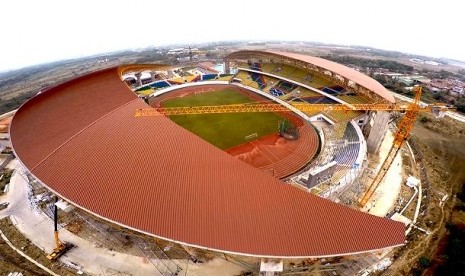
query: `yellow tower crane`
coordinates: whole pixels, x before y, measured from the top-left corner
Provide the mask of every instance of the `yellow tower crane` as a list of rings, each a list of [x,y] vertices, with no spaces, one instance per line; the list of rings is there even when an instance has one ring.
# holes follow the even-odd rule
[[[59,239],[58,224],[58,214],[57,207],[56,202],[57,204],[57,198],[55,198],[54,209],[54,237],[55,247],[51,253],[47,255],[47,259],[54,261],[67,252],[72,246],[71,244],[63,242]]]
[[[420,106],[420,100],[422,92],[421,86],[416,86],[416,91],[415,95],[414,100],[409,106],[397,127],[397,130],[395,134],[393,143],[388,153],[386,158],[382,164],[379,171],[371,183],[368,189],[364,194],[359,200],[360,206],[364,207],[371,197],[378,186],[383,180],[386,174],[389,169],[402,146],[404,142],[408,139],[411,131],[414,125],[418,113],[422,110]],[[431,110],[435,116],[441,116],[440,109],[436,108]]]
[[[391,104],[326,104],[288,103],[293,107],[301,111],[329,111],[333,110],[342,111],[349,111],[353,110],[360,111],[399,111],[406,114],[402,118],[398,126],[394,137],[394,141],[388,154],[386,159],[382,163],[381,169],[371,183],[368,189],[359,200],[360,205],[363,207],[368,201],[384,178],[395,157],[403,144],[408,138],[419,112],[427,112],[431,113],[437,117],[442,117],[445,111],[452,108],[442,103],[427,105],[420,104],[420,100],[422,91],[421,86],[414,86],[415,96],[413,102],[407,105]],[[164,116],[198,114],[231,113],[252,112],[287,112],[292,111],[286,106],[272,102],[268,103],[251,103],[227,105],[205,106],[184,107],[154,108],[138,109],[135,113],[135,117]]]

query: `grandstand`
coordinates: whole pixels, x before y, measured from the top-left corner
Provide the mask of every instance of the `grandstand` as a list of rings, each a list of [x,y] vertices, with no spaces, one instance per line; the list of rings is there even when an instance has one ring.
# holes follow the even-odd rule
[[[219,74],[217,78],[216,79],[216,80],[221,81],[227,81],[227,82],[231,81],[231,80],[233,77],[233,75],[229,74]]]
[[[293,66],[283,64],[261,63],[252,63],[246,67],[244,67],[245,63],[238,63],[238,69],[240,69],[263,72],[274,75],[276,75],[293,80],[300,83],[311,86],[315,88],[325,88],[329,86],[332,82],[331,81],[312,74],[309,72]]]
[[[387,102],[392,101],[392,97],[387,97],[382,87],[370,84],[371,88],[376,87],[379,92],[369,93],[350,79],[343,80],[348,72],[340,71],[341,75],[305,64],[300,61],[293,62],[284,58],[278,53],[257,53],[253,51],[245,51],[234,54],[234,63],[241,75],[246,75],[244,71],[257,75],[258,74],[278,80],[274,86],[262,89],[249,81],[242,81],[244,85],[267,92],[277,98],[286,102],[305,102],[315,104],[357,104],[375,102]],[[330,124],[322,131],[328,134],[325,138],[320,156],[302,172],[296,174],[296,179],[304,179],[308,176],[308,172],[331,162],[336,162],[330,177],[325,179],[331,183],[348,184],[354,179],[354,168],[358,172],[366,152],[366,143],[360,143],[361,135],[361,130],[355,132],[354,128],[359,128],[358,123],[362,126],[368,122],[365,112],[357,111],[337,111],[333,110],[322,112],[303,112],[313,120],[324,120]],[[280,83],[291,84],[285,88],[279,87]],[[317,63],[322,64],[319,59]],[[359,132],[358,136],[353,135]]]
[[[305,102],[313,104],[337,104],[344,103],[349,104],[368,103],[373,101],[363,93],[360,93],[348,85],[341,85],[338,79],[331,78],[330,74],[312,71],[307,68],[292,64],[286,64],[281,61],[277,62],[268,62],[263,58],[256,60],[249,58],[242,60],[238,59],[233,62],[237,73],[228,75],[224,79],[232,84],[238,83],[253,90],[259,90],[285,102]],[[357,143],[335,143],[345,140],[346,133],[353,130],[350,121],[364,121],[366,115],[359,111],[341,111],[333,110],[318,112],[319,111],[303,112],[307,116],[316,120],[324,119],[331,124],[330,131],[332,139],[327,141],[331,148],[325,152],[332,152],[332,157],[325,158],[326,162],[336,161],[337,164],[333,179],[335,181],[342,176],[345,169],[355,162],[358,156]],[[187,81],[185,77],[167,80],[172,85],[178,85],[182,83],[180,79],[184,79],[184,83],[195,81],[211,81],[220,79],[218,74],[205,74],[197,78],[192,75]],[[261,167],[264,171],[270,171],[266,165]],[[320,166],[322,162],[315,162],[314,166]],[[286,174],[279,173],[281,178]],[[299,174],[298,170],[293,173]]]
[[[327,61],[291,53],[252,51],[238,51],[225,57],[226,68],[238,69],[234,73],[181,76],[169,73],[165,67],[149,69],[171,77],[134,87],[122,81],[128,75],[140,73],[123,67],[94,72],[53,88],[33,98],[21,107],[13,119],[10,131],[15,153],[30,173],[54,193],[82,211],[123,228],[128,228],[152,238],[179,244],[189,252],[200,250],[226,256],[233,255],[258,261],[262,258],[289,259],[319,258],[369,252],[404,245],[404,225],[385,218],[375,217],[321,198],[311,193],[317,188],[322,196],[331,189],[349,185],[358,174],[367,152],[367,144],[361,130],[368,122],[366,112],[352,111],[301,112],[288,106],[293,102],[341,104],[383,102],[393,102],[392,96],[381,86],[355,71]],[[236,155],[214,146],[163,116],[135,118],[134,111],[148,107],[136,94],[147,95],[148,103],[198,93],[206,93],[220,86],[234,87],[255,101],[275,102],[289,107],[291,111],[280,115],[299,123],[299,140],[289,141],[277,135],[258,137],[252,132],[244,135],[243,151]],[[253,155],[270,162],[253,167],[246,161]],[[309,180],[322,172],[326,174],[310,185]],[[300,190],[286,183],[302,184]]]

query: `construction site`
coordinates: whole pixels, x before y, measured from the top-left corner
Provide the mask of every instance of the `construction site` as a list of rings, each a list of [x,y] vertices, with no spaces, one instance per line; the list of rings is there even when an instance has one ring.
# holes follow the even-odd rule
[[[21,272],[25,275],[366,275],[385,272],[389,275],[408,275],[411,271],[405,266],[422,244],[433,238],[445,218],[444,210],[453,192],[444,185],[453,177],[446,164],[434,163],[436,152],[421,139],[412,138],[412,131],[423,138],[434,136],[423,125],[436,123],[447,125],[452,138],[461,129],[464,118],[446,104],[426,104],[421,101],[422,87],[416,85],[413,99],[393,94],[373,79],[348,67],[323,59],[294,53],[244,50],[227,55],[220,66],[147,64],[125,65],[94,72],[46,89],[14,111],[0,116],[1,148],[0,206],[3,258],[5,273]],[[419,126],[417,120],[420,116],[429,122]]]

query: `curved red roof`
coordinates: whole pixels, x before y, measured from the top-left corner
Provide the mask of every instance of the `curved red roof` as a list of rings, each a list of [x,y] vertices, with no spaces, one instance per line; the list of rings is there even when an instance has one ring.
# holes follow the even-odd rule
[[[272,55],[304,62],[311,64],[330,71],[342,76],[375,93],[391,103],[395,103],[395,99],[391,92],[374,79],[366,75],[344,65],[332,61],[317,57],[295,53],[288,52],[268,51],[239,51],[231,54],[226,58],[242,57],[249,56],[250,58],[261,55]]]
[[[404,244],[404,224],[357,211],[305,192],[285,183],[238,160],[213,146],[162,116],[134,118],[135,109],[148,107],[131,92],[119,78],[116,67],[81,77],[45,91],[25,103],[14,116],[10,131],[12,143],[17,156],[30,172],[49,188],[72,203],[102,218],[151,235],[185,244],[219,251],[258,256],[297,257],[339,255],[378,249]]]

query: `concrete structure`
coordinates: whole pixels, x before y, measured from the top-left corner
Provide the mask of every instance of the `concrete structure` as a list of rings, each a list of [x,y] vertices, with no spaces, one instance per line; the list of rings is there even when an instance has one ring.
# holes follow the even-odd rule
[[[310,171],[307,179],[302,179],[302,181],[306,184],[307,188],[311,188],[329,179],[330,179],[333,174],[336,167],[335,165],[338,164],[334,161],[328,163],[323,166],[319,167],[314,170]]]
[[[224,61],[224,73],[226,74],[230,74],[231,70],[230,69],[230,63],[228,61]]]
[[[388,128],[388,125],[390,116],[388,112],[383,111],[379,111],[371,114],[374,115],[369,123],[371,127],[370,133],[367,139],[367,148],[368,152],[373,154],[378,152],[379,148]]]
[[[142,74],[141,72],[137,72],[136,74],[135,72],[136,82],[136,86],[138,87],[142,85],[142,81],[141,78]]]
[[[154,82],[156,79],[157,72],[153,71],[151,71],[150,74],[151,78],[151,82]]]

